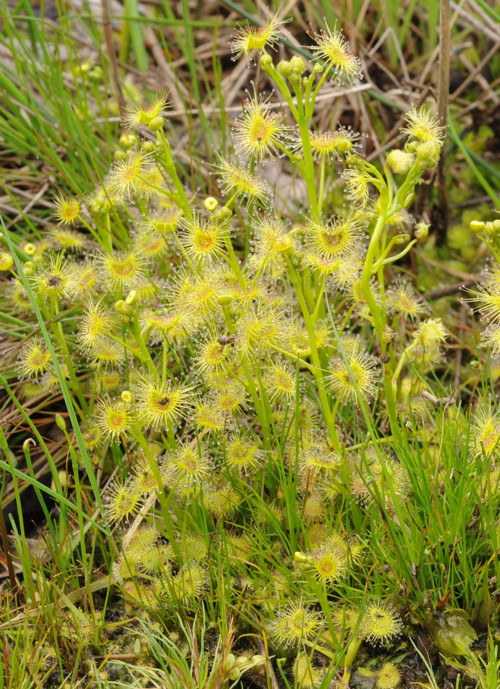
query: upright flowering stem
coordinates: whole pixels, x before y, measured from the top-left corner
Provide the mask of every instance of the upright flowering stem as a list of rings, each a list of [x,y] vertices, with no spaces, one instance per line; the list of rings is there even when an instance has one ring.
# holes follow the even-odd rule
[[[386,221],[386,213],[381,213],[374,228],[366,256],[361,279],[361,291],[368,305],[376,332],[382,355],[385,356],[387,348],[387,343],[384,337],[384,328],[387,322],[384,310],[378,306],[371,290],[370,283],[373,272],[373,268],[377,261],[380,253],[380,244]],[[399,426],[397,418],[392,380],[392,373],[390,361],[384,365],[384,390],[387,408],[392,432],[396,437],[399,433]]]
[[[170,145],[162,128],[157,134],[158,139],[162,146],[164,158],[161,162],[172,180],[178,196],[178,202],[188,220],[192,220],[192,214],[190,204],[181,181],[178,176],[171,152]]]
[[[335,420],[331,410],[327,392],[323,375],[323,371],[319,354],[316,344],[315,319],[311,315],[300,283],[300,279],[289,257],[286,255],[290,279],[296,291],[306,325],[311,353],[311,358],[313,365],[313,372],[318,388],[318,392],[324,417],[332,444],[337,452],[341,453],[341,444],[335,424]]]

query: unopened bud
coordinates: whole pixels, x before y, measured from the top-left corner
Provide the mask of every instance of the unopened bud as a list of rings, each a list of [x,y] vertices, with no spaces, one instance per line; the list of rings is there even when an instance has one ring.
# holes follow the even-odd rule
[[[271,69],[273,65],[273,61],[271,56],[269,54],[265,53],[261,56],[260,60],[260,64],[261,68],[265,71]]]
[[[237,657],[235,663],[236,667],[242,667],[242,666],[250,664],[250,660],[246,655],[242,655]]]
[[[99,66],[97,66],[93,68],[89,74],[89,79],[94,82],[99,82],[102,80],[103,74],[102,68]]]
[[[164,118],[160,116],[158,116],[154,118],[149,122],[149,129],[154,132],[160,131],[164,126]]]
[[[144,141],[141,147],[143,151],[147,153],[151,153],[155,151],[156,147],[156,146],[155,142],[151,141]]]
[[[32,438],[27,438],[23,443],[23,451],[26,455],[30,453],[30,449],[31,447],[36,445],[36,441]]]
[[[122,401],[126,404],[131,404],[133,400],[133,396],[131,392],[127,390],[123,391],[122,390],[121,397]]]
[[[485,223],[482,221],[473,221],[471,222],[470,223],[470,228],[472,231],[477,233],[483,231],[485,227]]]
[[[124,160],[127,156],[127,155],[124,151],[120,150],[116,150],[113,155],[114,159],[117,160]]]
[[[277,71],[283,76],[287,77],[290,75],[291,67],[290,61],[285,60],[281,60],[278,64],[277,67]]]
[[[241,673],[239,669],[235,667],[228,673],[229,680],[230,678],[232,681],[236,681],[240,679]]]
[[[115,310],[119,313],[125,315],[129,315],[131,314],[133,310],[130,305],[128,305],[123,299],[119,299],[121,300],[116,301],[114,305]]]
[[[125,300],[126,305],[133,305],[137,300],[137,291],[135,290],[131,290],[128,294]]]
[[[36,253],[36,246],[28,241],[23,247],[24,251],[27,255],[32,256]]]
[[[14,261],[13,257],[9,254],[5,252],[0,252],[0,271],[5,271],[10,270],[14,263]]]
[[[227,294],[222,294],[217,297],[217,303],[222,306],[226,306],[230,304],[233,300],[233,297],[229,294],[225,293]]]
[[[412,154],[401,150],[396,149],[393,150],[387,155],[386,162],[387,167],[396,174],[402,175],[407,174],[413,165],[416,157]]]
[[[126,148],[130,148],[135,145],[136,145],[138,140],[137,137],[134,133],[130,132],[126,132],[119,137],[120,144]]]
[[[224,668],[225,670],[229,670],[233,668],[235,664],[236,660],[236,656],[232,653],[229,653],[226,657],[224,664]]]
[[[204,202],[204,206],[207,211],[211,212],[215,211],[219,204],[218,200],[214,197],[210,196],[205,198]]]
[[[35,264],[31,261],[26,261],[24,264],[23,268],[26,275],[30,275],[34,272],[35,268]]]
[[[234,213],[230,209],[224,206],[219,208],[214,212],[212,217],[214,221],[219,222],[223,222],[230,219]]]
[[[395,246],[396,245],[403,245],[407,243],[410,239],[410,235],[405,233],[405,234],[396,235],[393,240]]]
[[[497,234],[500,230],[500,220],[496,219],[498,220],[487,222],[486,221],[484,230],[486,235],[489,236],[493,236]]]
[[[67,430],[66,429],[66,422],[63,416],[59,413],[58,412],[55,416],[55,422],[59,429],[63,431]]]
[[[322,74],[324,71],[324,69],[322,65],[318,63],[317,63],[314,65],[313,72],[317,74]]]
[[[253,664],[258,665],[263,664],[267,661],[266,660],[265,656],[258,654],[256,654],[252,656],[251,660]]]
[[[427,238],[429,230],[429,225],[422,222],[418,223],[415,229],[414,234],[416,239],[421,240]]]
[[[439,161],[440,151],[440,146],[438,141],[428,141],[417,144],[416,151],[417,159],[421,167],[425,169],[429,169],[435,167]]]
[[[298,56],[293,56],[290,61],[290,67],[292,72],[297,76],[301,76],[306,69],[306,64],[302,57]]]

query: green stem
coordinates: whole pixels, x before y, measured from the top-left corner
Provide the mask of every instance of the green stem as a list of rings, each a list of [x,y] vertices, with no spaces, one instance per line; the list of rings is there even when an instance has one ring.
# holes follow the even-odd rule
[[[316,343],[315,327],[304,296],[299,277],[289,257],[286,257],[291,281],[296,291],[306,325],[311,353],[311,359],[314,366],[312,371],[316,381],[324,418],[334,449],[341,455],[341,447],[338,434],[331,411],[320,359]]]
[[[164,156],[164,160],[161,161],[163,164],[172,181],[177,192],[179,204],[188,220],[192,220],[193,216],[191,211],[190,204],[182,184],[178,176],[171,152],[171,148],[162,128],[157,134],[158,139],[162,146]]]
[[[325,163],[326,159],[325,156],[322,156],[320,166],[320,180],[318,198],[318,214],[321,215],[323,204],[324,191],[325,183]]]

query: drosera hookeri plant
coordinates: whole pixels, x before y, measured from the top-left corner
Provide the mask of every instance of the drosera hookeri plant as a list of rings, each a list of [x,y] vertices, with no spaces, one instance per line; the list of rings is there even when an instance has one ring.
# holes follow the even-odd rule
[[[394,544],[394,532],[403,529],[401,511],[419,482],[401,460],[399,441],[407,424],[414,424],[416,442],[428,440],[436,430],[426,416],[450,336],[449,328],[399,267],[415,245],[427,239],[430,226],[408,215],[418,186],[438,161],[445,133],[429,106],[407,108],[402,149],[388,151],[384,164],[370,163],[363,154],[367,136],[337,122],[316,127],[315,114],[320,90],[330,80],[347,89],[363,77],[362,64],[337,25],[315,35],[312,62],[297,56],[277,61],[274,51],[282,22],[274,15],[259,28],[241,28],[231,44],[235,57],[259,63],[261,78],[233,123],[233,150],[210,159],[209,195],[188,186],[173,151],[166,93],[147,103],[129,103],[114,159],[106,176],[86,198],[55,197],[55,224],[47,238],[19,245],[28,283],[22,281],[6,253],[0,256],[11,281],[4,297],[13,318],[27,319],[31,302],[37,304],[47,324],[50,341],[72,393],[88,452],[100,473],[109,476],[102,515],[121,546],[110,575],[126,603],[127,613],[161,621],[174,635],[179,614],[194,622],[200,609],[221,632],[229,609],[236,617],[243,638],[257,636],[261,645],[225,659],[223,666],[227,681],[262,670],[270,655],[283,653],[290,661],[287,671],[299,687],[315,687],[325,680],[327,663],[335,670],[340,686],[346,686],[363,643],[388,646],[403,633],[404,600],[410,590],[422,594],[415,574],[400,582],[390,565],[373,556],[370,538]],[[12,366],[36,395],[54,394],[46,382],[54,363],[46,342],[35,332],[18,347]],[[488,406],[474,415],[472,459],[494,456],[500,435],[498,418]],[[483,338],[495,354],[500,351],[498,285],[492,279],[473,296],[492,323]],[[283,200],[279,178],[271,182],[266,162],[278,159],[302,193]],[[378,687],[390,689],[401,681],[396,667],[387,662],[377,673]],[[492,227],[475,227],[496,251]],[[272,83],[274,94],[263,93],[263,80]],[[388,530],[375,533],[375,518]],[[453,384],[445,370],[442,386]]]

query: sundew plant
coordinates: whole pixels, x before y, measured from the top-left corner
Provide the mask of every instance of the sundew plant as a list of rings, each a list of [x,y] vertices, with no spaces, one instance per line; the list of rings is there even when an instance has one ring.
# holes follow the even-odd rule
[[[24,520],[9,519],[24,575],[23,601],[30,609],[49,598],[54,619],[43,632],[41,667],[72,675],[76,686],[240,687],[353,688],[362,676],[374,687],[438,686],[432,673],[405,676],[404,661],[424,638],[456,667],[464,685],[490,689],[495,650],[491,629],[498,620],[498,446],[500,427],[492,385],[478,383],[478,370],[500,354],[500,270],[492,265],[463,299],[478,307],[488,324],[477,344],[473,363],[462,386],[449,355],[457,338],[456,319],[424,297],[414,278],[415,252],[428,241],[433,227],[413,209],[420,185],[429,181],[443,152],[446,130],[432,101],[409,107],[402,120],[400,147],[386,151],[384,166],[366,160],[367,135],[332,121],[322,130],[313,123],[318,96],[329,81],[346,90],[363,80],[363,66],[337,24],[310,36],[311,58],[276,59],[283,23],[274,15],[259,26],[237,29],[231,44],[234,59],[246,61],[256,77],[239,114],[232,120],[230,151],[205,161],[206,190],[192,184],[173,153],[176,132],[169,124],[169,93],[147,100],[131,89],[113,159],[88,196],[54,191],[56,215],[40,237],[21,241],[3,225],[2,309],[12,323],[34,326],[22,340],[14,338],[1,379],[7,397],[20,410],[34,400],[56,417],[57,449],[31,421],[20,466],[0,432],[3,471],[12,479],[19,513],[27,476],[47,522],[45,559],[31,577]],[[498,220],[471,224],[498,260]],[[32,446],[39,445],[50,469],[51,483],[42,482]],[[48,560],[56,562],[55,589],[50,589]]]

